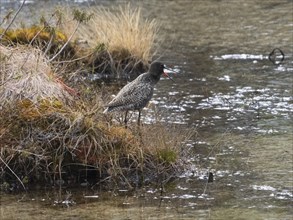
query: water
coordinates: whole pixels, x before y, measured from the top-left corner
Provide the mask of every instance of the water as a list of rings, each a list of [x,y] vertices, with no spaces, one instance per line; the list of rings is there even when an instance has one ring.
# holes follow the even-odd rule
[[[133,6],[142,6],[144,16],[152,18],[156,18],[162,23],[160,35],[163,40],[160,42],[161,60],[180,72],[172,75],[176,83],[164,78],[158,85],[151,107],[144,112],[144,120],[146,124],[153,121],[152,113],[155,109],[161,113],[161,120],[170,123],[174,123],[183,128],[197,129],[199,135],[185,144],[191,149],[191,160],[194,166],[171,185],[167,186],[162,193],[158,188],[146,188],[133,192],[118,191],[112,192],[102,192],[85,188],[56,191],[49,190],[21,195],[1,195],[1,219],[139,219],[291,219],[293,214],[292,208],[293,194],[293,150],[292,123],[293,101],[292,95],[293,71],[293,32],[292,1],[218,1],[214,0],[204,1],[152,1],[144,2],[133,1]],[[285,60],[277,66],[267,58],[274,48],[279,48],[285,53]],[[45,2],[50,6],[50,1],[32,1],[25,10],[31,11]],[[121,1],[97,1],[104,5],[125,4]],[[214,173],[214,182],[207,183],[207,172]],[[81,5],[92,5],[93,1],[82,1]],[[52,1],[55,5],[61,1]]]

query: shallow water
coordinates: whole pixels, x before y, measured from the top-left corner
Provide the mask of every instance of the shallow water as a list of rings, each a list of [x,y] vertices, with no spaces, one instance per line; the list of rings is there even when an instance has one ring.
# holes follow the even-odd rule
[[[142,6],[144,16],[157,19],[162,23],[161,28],[160,59],[179,73],[172,75],[176,83],[164,78],[158,85],[152,104],[144,113],[144,123],[150,123],[154,120],[152,111],[159,111],[162,115],[160,120],[177,124],[183,128],[197,129],[198,133],[196,138],[186,143],[186,147],[191,148],[191,160],[194,165],[193,169],[187,172],[162,192],[158,189],[148,188],[133,192],[116,191],[112,192],[103,192],[86,189],[54,191],[50,190],[19,195],[1,195],[1,219],[171,219],[291,219],[293,214],[292,208],[293,196],[293,130],[292,123],[293,101],[292,95],[293,71],[293,32],[292,1],[263,1],[259,0],[253,1],[154,1],[132,2],[136,6]],[[267,59],[273,48],[279,48],[285,53],[285,60],[277,66]],[[49,7],[62,1],[30,1],[24,11],[34,11],[45,3]],[[16,8],[19,4],[3,1],[0,6],[2,11],[10,7]],[[98,1],[94,4],[110,5],[125,4],[121,1]],[[207,172],[214,173],[214,181],[207,184]],[[78,4],[91,6],[94,1],[74,1]]]

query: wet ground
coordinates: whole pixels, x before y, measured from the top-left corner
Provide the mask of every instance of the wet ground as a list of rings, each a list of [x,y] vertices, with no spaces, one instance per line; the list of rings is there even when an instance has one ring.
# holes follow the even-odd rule
[[[191,149],[190,159],[195,166],[170,185],[166,187],[163,192],[155,188],[147,188],[132,192],[119,191],[102,193],[98,191],[84,188],[76,190],[72,189],[57,191],[48,190],[20,195],[1,195],[1,206],[0,213],[1,219],[179,219],[292,219],[293,185],[293,129],[292,125],[293,101],[292,95],[293,71],[293,19],[292,15],[293,1],[260,1],[219,1],[215,0],[203,1],[153,1],[143,2],[132,1],[134,6],[142,6],[144,16],[151,18],[157,18],[161,23],[160,59],[179,73],[172,75],[175,82],[164,79],[159,83],[151,107],[144,112],[144,123],[150,123],[154,120],[152,111],[159,111],[161,116],[160,120],[176,124],[183,129],[197,129],[197,137],[187,142],[186,147]],[[280,48],[285,56],[285,60],[278,64],[271,62],[268,57],[274,48]],[[45,4],[51,5],[62,1],[30,1],[25,10],[33,11]],[[121,1],[96,1],[96,3],[83,1],[82,5],[102,4],[107,6],[126,3]],[[207,172],[214,173],[214,181],[207,184]],[[14,4],[4,1],[3,7],[16,7],[20,4]],[[281,61],[282,55],[280,51],[276,51],[276,62]]]

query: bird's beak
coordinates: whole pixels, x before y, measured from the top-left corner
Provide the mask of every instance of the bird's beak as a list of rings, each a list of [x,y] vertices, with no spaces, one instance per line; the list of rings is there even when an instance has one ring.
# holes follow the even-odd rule
[[[168,78],[174,82],[176,82],[165,72],[163,72],[164,76],[168,77]]]
[[[164,76],[168,77],[171,81],[175,82],[168,74],[167,72],[163,71]],[[173,72],[175,72],[169,68],[168,69],[165,65],[164,67],[164,71],[165,69],[170,71]]]

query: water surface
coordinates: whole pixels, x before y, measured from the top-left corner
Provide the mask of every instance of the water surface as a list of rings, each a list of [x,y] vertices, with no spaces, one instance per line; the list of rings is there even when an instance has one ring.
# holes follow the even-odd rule
[[[160,111],[162,121],[175,124],[182,128],[197,129],[197,136],[186,143],[186,147],[191,149],[190,160],[195,165],[173,183],[165,188],[163,192],[159,189],[150,187],[133,192],[118,191],[108,192],[86,189],[70,189],[59,191],[49,190],[21,195],[1,195],[1,206],[0,213],[1,219],[164,219],[291,219],[293,214],[292,210],[293,192],[293,146],[292,123],[293,101],[292,97],[293,61],[293,20],[292,16],[293,2],[289,0],[263,1],[219,1],[215,0],[201,1],[132,1],[133,6],[141,6],[146,17],[155,18],[161,22],[160,37],[160,59],[180,73],[172,74],[176,83],[164,78],[158,85],[152,104],[144,113],[144,123],[150,123],[154,120],[153,111]],[[50,8],[65,1],[31,1],[25,7],[24,12],[35,12],[45,4]],[[285,53],[285,60],[277,66],[267,59],[273,48],[279,48]],[[124,5],[124,1],[76,1],[75,4],[90,7],[95,4],[110,5]],[[4,1],[1,5],[2,10],[20,5],[15,1]],[[214,173],[214,181],[207,184],[207,172]]]

